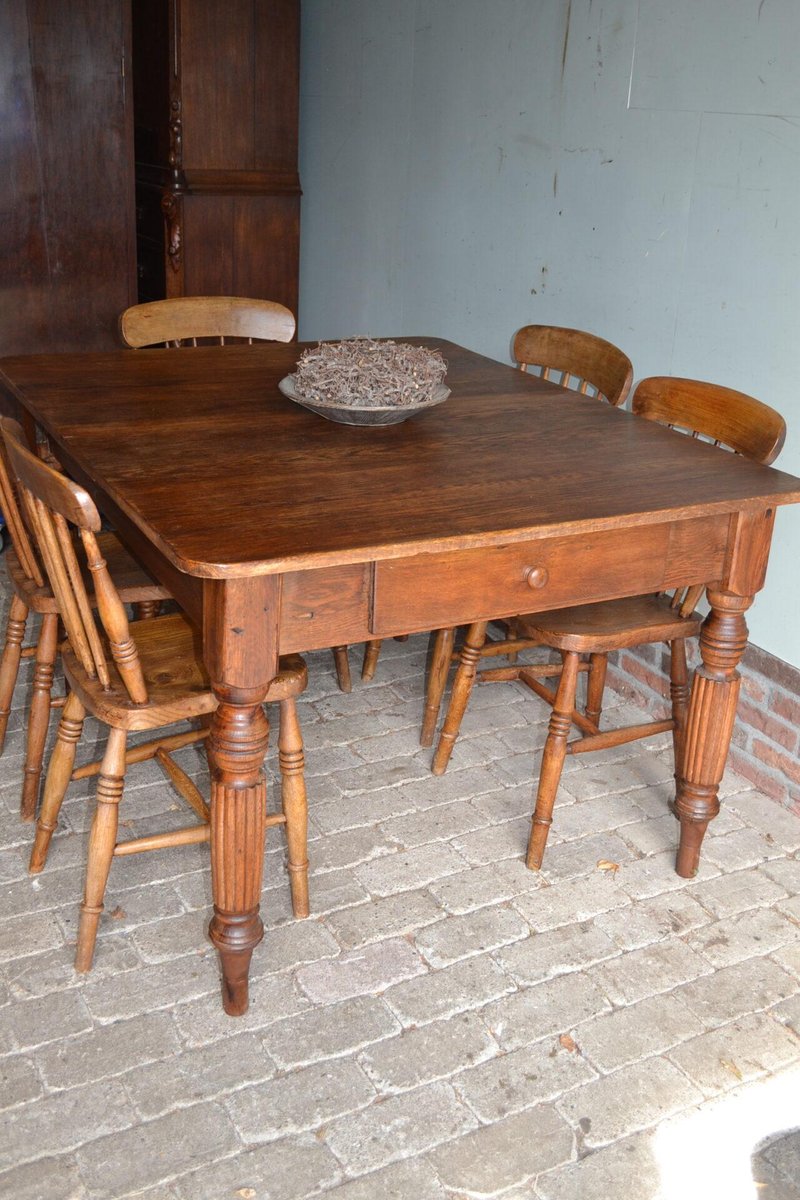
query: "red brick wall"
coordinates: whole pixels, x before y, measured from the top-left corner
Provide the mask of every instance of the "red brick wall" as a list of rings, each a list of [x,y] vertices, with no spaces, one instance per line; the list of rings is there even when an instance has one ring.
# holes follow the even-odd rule
[[[748,645],[740,668],[742,687],[729,760],[730,766],[764,793],[800,815],[800,671],[756,646]],[[649,645],[612,655],[607,684],[621,694],[645,705],[656,716],[669,714],[668,660],[664,646]]]

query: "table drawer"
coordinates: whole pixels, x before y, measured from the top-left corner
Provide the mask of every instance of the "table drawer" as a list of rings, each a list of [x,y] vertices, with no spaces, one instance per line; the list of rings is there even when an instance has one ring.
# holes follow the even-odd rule
[[[375,564],[372,624],[373,635],[377,637],[535,611],[663,589],[682,584],[712,580],[722,574],[730,524],[728,514],[676,522],[602,531],[380,562]]]
[[[300,652],[367,640],[369,636],[369,611],[371,564],[348,564],[340,566],[286,573],[282,580],[280,644],[281,653]]]

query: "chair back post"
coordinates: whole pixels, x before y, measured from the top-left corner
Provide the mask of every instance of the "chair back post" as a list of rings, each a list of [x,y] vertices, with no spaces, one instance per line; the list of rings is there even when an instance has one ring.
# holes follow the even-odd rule
[[[294,336],[296,325],[294,316],[288,308],[274,301],[224,296],[191,296],[151,302],[130,307],[120,317],[120,333],[125,344],[132,348],[167,346],[197,345],[199,339],[225,344],[227,339],[289,342]]]
[[[562,378],[554,381],[586,395],[592,387],[600,398],[617,407],[623,404],[629,393],[633,377],[633,369],[630,359],[617,347],[599,336],[580,330],[562,327],[530,325],[518,330],[513,343],[513,356],[523,371],[532,365],[541,368],[542,378],[549,380],[553,378],[553,372],[558,372]]]
[[[15,554],[26,579],[38,588],[43,587],[45,582],[42,570],[19,504],[16,490],[8,464],[3,439],[0,437],[0,508],[3,512]],[[6,418],[10,426],[14,426],[15,434],[24,445],[25,439],[22,427],[10,418]]]
[[[18,424],[6,418],[0,420],[10,471],[16,479],[73,651],[90,677],[97,678],[107,691],[111,685],[108,664],[70,532],[70,525],[77,526],[93,581],[98,613],[109,643],[111,654],[130,699],[138,705],[148,701],[147,689],[125,610],[98,546],[96,534],[101,528],[100,516],[93,501],[86,491],[31,453],[25,444]]]
[[[786,426],[784,419],[776,410],[747,394],[707,382],[675,377],[660,376],[643,379],[636,388],[632,402],[633,413],[683,431],[697,438],[704,438],[764,465],[772,464],[785,442]]]

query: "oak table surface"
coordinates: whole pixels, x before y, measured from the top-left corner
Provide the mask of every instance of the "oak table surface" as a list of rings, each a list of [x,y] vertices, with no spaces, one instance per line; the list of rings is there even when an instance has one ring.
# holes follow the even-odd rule
[[[746,641],[745,611],[763,583],[776,504],[800,502],[800,480],[717,449],[433,337],[412,340],[441,350],[448,363],[448,402],[392,427],[350,427],[329,422],[284,399],[276,383],[292,371],[303,346],[280,344],[194,348],[175,355],[158,350],[8,358],[0,362],[0,386],[44,429],[66,467],[86,485],[134,552],[202,626],[205,658],[219,703],[212,732],[212,870],[215,910],[210,933],[222,960],[224,1006],[231,1014],[246,1011],[249,959],[263,932],[258,912],[263,856],[263,760],[269,729],[260,704],[282,653],[700,582],[709,584],[710,611],[689,716],[687,760],[676,790],[681,832],[678,871],[693,873],[705,827],[718,810],[717,788],[725,762],[738,689],[737,665]]]

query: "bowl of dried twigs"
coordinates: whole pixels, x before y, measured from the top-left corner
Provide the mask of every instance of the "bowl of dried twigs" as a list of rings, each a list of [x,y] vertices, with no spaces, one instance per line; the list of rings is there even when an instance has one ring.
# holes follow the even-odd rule
[[[377,341],[366,338],[356,338],[334,343],[323,343],[302,353],[295,372],[280,381],[279,389],[290,400],[329,420],[350,425],[388,425],[402,422],[419,412],[442,403],[451,393],[444,383],[447,366],[439,351],[391,341]]]

